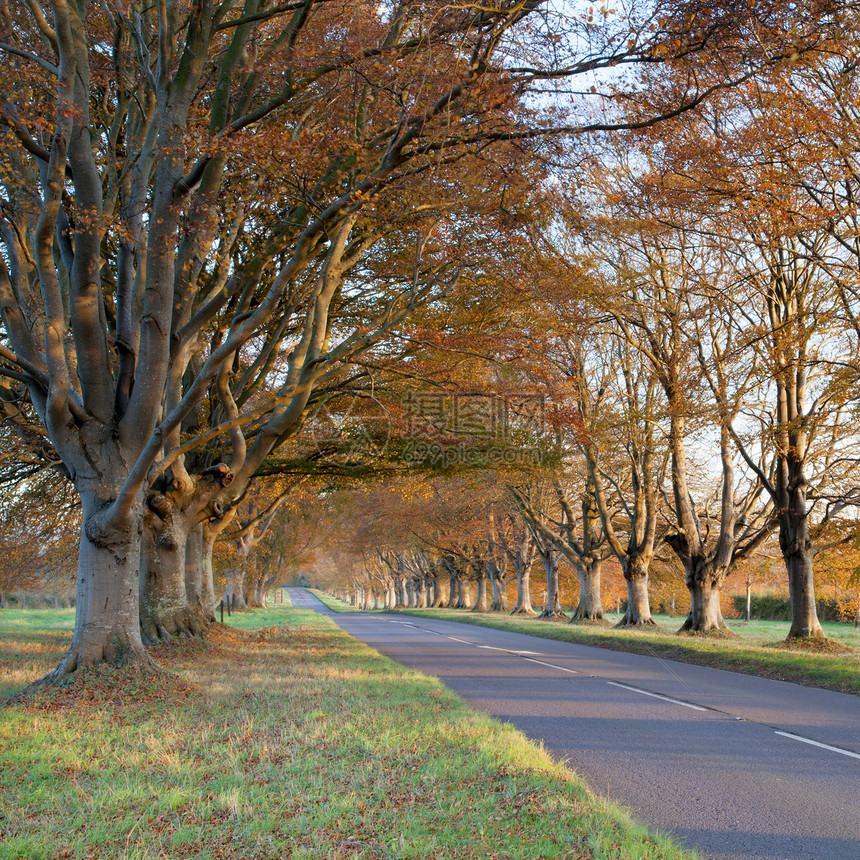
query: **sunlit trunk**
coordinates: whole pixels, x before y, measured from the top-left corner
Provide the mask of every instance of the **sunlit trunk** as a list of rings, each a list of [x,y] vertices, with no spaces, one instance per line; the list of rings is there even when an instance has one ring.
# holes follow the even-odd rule
[[[691,569],[686,576],[686,582],[691,598],[691,609],[680,631],[688,631],[706,633],[716,631],[723,631],[728,629],[721,611],[721,598],[722,586],[727,574],[726,569],[719,569],[711,562],[695,559],[690,561]]]
[[[487,580],[486,576],[479,576],[476,582],[476,597],[475,602],[472,608],[473,611],[486,611],[487,607]]]
[[[546,579],[547,601],[539,617],[550,620],[567,619],[561,608],[558,575],[558,565],[559,553],[553,549],[548,551],[539,553],[544,570]]]
[[[792,613],[792,620],[788,638],[824,638],[824,633],[818,618],[815,594],[812,545],[809,530],[806,495],[802,485],[802,474],[796,475],[791,471],[787,483],[795,488],[788,494],[789,500],[779,514],[779,543],[787,569]]]
[[[571,618],[571,622],[594,621],[603,621],[604,615],[601,593],[601,573],[602,563],[600,559],[582,561],[576,565],[580,583],[580,596],[578,605]]]
[[[651,616],[648,589],[648,565],[641,559],[636,558],[628,563],[624,572],[627,585],[628,597],[628,604],[626,612],[616,626],[620,627],[653,625],[654,621]]]
[[[515,569],[517,586],[517,603],[511,614],[521,614],[532,616],[537,614],[533,608],[531,603],[530,592],[530,565],[516,565]]]

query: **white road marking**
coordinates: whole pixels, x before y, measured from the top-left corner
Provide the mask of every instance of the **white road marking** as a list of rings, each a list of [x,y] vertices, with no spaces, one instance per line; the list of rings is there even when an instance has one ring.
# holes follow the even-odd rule
[[[531,657],[527,656],[523,658],[534,663],[558,670],[569,673],[574,674],[580,674],[578,671],[537,660]]]
[[[385,619],[390,623],[397,624],[405,626],[409,626],[417,630],[434,635],[439,636],[444,635],[437,632],[420,626],[412,623],[399,621],[395,621],[390,619]]]
[[[706,708],[698,706],[648,691],[621,683],[608,681],[607,684],[655,698],[684,707],[694,710],[703,712],[708,710]]]
[[[540,652],[535,652],[524,650],[515,650],[486,645],[477,645],[476,647],[482,649],[498,651],[518,656],[533,655],[540,656]]]
[[[860,754],[800,736],[782,731],[774,731],[777,735],[821,748],[853,758],[860,759]]]
[[[473,645],[474,643],[454,637],[450,636],[447,636],[448,639],[454,641],[465,644]]]

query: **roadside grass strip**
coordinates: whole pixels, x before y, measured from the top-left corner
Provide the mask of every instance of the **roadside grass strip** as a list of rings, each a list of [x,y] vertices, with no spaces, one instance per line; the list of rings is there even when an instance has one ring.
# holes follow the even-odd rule
[[[668,839],[633,823],[618,807],[591,794],[574,774],[509,726],[473,712],[435,680],[403,668],[343,633],[328,619],[306,610],[279,607],[240,615],[243,628],[256,618],[264,627],[255,630],[216,625],[207,642],[167,644],[153,649],[155,658],[169,673],[154,675],[128,668],[107,666],[80,674],[66,686],[14,696],[0,711],[0,858],[315,858],[445,858],[620,858],[691,858]],[[14,662],[17,688],[37,678],[58,656],[70,630],[49,632],[46,649],[32,654],[31,629],[9,624],[0,613],[2,660]]]
[[[453,621],[521,633],[539,637],[652,656],[860,695],[860,631],[849,624],[823,623],[828,640],[794,644],[784,642],[789,626],[787,622],[754,621],[749,624],[729,621],[730,634],[717,636],[676,633],[684,619],[655,615],[656,626],[637,629],[614,629],[609,624],[574,624],[506,614],[448,609],[397,609],[399,614]],[[315,595],[335,612],[358,611],[353,607],[319,591],[313,591]]]

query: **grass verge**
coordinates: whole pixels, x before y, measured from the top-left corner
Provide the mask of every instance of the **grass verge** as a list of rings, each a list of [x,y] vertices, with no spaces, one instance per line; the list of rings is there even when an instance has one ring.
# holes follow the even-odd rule
[[[121,667],[104,667],[76,677],[67,685],[13,701],[0,711],[0,855],[4,858],[386,858],[624,858],[680,858],[693,856],[636,825],[612,805],[590,794],[574,776],[510,727],[473,712],[436,681],[403,668],[341,632],[330,620],[305,610],[275,607],[240,615],[242,626],[264,625],[260,630],[217,625],[207,642],[157,646],[154,656],[175,674],[157,677]],[[4,664],[10,652],[29,653],[36,625],[11,623],[4,610],[0,617]],[[37,678],[59,655],[64,643],[52,638],[44,651],[17,659],[18,685]]]
[[[669,659],[860,695],[860,633],[849,625],[824,624],[825,632],[836,643],[823,649],[815,647],[813,642],[808,649],[785,644],[788,623],[755,621],[747,625],[741,622],[728,622],[735,635],[727,638],[693,634],[677,635],[680,619],[655,615],[656,627],[637,630],[617,630],[607,626],[567,624],[532,618],[450,609],[403,609],[397,611],[413,615],[472,624],[558,640]],[[334,611],[356,611],[354,607],[315,590],[315,595]]]

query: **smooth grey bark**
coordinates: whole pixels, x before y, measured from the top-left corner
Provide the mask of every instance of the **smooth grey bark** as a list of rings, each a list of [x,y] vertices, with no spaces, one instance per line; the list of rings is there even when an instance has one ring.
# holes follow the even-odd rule
[[[71,645],[57,667],[44,678],[46,682],[56,682],[71,672],[103,662],[134,661],[154,667],[141,641],[138,604],[140,545],[139,518],[132,516],[123,529],[113,522],[109,531],[97,530],[98,515],[103,500],[90,491],[81,494],[83,513],[77,577],[75,626]]]
[[[534,558],[534,543],[527,528],[523,527],[518,533],[515,529],[510,542],[506,541],[504,545],[505,551],[514,569],[517,587],[517,602],[511,614],[515,615],[521,614],[533,617],[537,614],[531,605],[530,586],[530,576],[531,568]],[[512,517],[512,525],[516,525]]]
[[[537,551],[543,567],[546,580],[547,597],[545,606],[538,617],[551,620],[563,620],[567,618],[561,607],[558,573],[560,554],[556,548],[550,545],[543,547],[539,545]]]
[[[627,609],[621,619],[616,626],[623,627],[637,627],[655,624],[650,612],[650,603],[648,591],[649,571],[649,563],[643,559],[635,558],[627,559],[627,567],[624,571],[628,597]]]
[[[576,568],[580,584],[580,597],[576,608],[570,618],[571,623],[604,621],[604,613],[601,592],[602,558],[596,558],[577,562]]]

